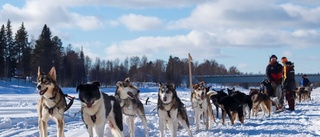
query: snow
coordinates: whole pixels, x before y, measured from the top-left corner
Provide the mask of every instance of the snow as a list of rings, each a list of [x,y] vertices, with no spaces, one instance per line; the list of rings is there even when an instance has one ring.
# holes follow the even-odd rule
[[[191,107],[190,98],[190,89],[177,89],[178,95],[186,105],[193,136],[198,137],[216,136],[223,137],[245,137],[243,136],[264,137],[275,136],[279,137],[283,136],[298,137],[307,137],[320,136],[320,88],[316,88],[311,92],[312,101],[306,102],[296,103],[296,110],[292,112],[290,111],[286,111],[279,113],[272,113],[271,117],[262,116],[262,112],[259,112],[257,117],[245,118],[245,122],[243,125],[237,120],[234,125],[230,125],[230,121],[227,117],[225,126],[221,124],[221,115],[216,119],[216,123],[213,123],[212,128],[206,131],[204,125],[202,126],[200,131],[195,131],[196,127],[194,123],[193,116],[194,113]],[[11,82],[4,82],[0,81],[0,137],[30,137],[39,136],[38,129],[38,121],[36,107],[39,97],[34,84]],[[76,99],[73,105],[65,114],[65,127],[64,132],[67,137],[88,137],[84,123],[83,123],[79,112],[80,108],[80,102]],[[159,136],[157,111],[155,110],[157,98],[157,88],[150,88],[146,87],[141,89],[141,97],[143,102],[149,97],[151,102],[144,106],[146,111],[146,116],[148,124],[148,129],[150,137],[157,137]],[[136,117],[135,122],[136,137],[144,137],[144,130],[140,119]],[[56,125],[54,121],[50,119],[49,123],[48,132],[49,137],[56,137]],[[78,98],[75,88],[62,88],[63,92]],[[178,132],[178,137],[188,137],[187,131],[182,127]],[[111,95],[114,95],[115,88],[102,88],[101,90]],[[108,137],[112,135],[107,124],[104,135]],[[124,122],[124,135],[129,135],[128,127]],[[248,90],[244,89],[239,89],[247,94]],[[166,137],[170,136],[168,129],[166,132]]]

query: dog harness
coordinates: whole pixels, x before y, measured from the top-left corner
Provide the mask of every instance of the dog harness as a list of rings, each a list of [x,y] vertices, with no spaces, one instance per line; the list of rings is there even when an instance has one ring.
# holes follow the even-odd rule
[[[168,110],[167,110],[163,107],[170,104],[171,102],[168,103],[163,103],[164,106],[161,106],[157,107],[162,110],[166,110],[169,117],[170,118],[171,118],[170,111],[176,106],[174,105]]]
[[[94,123],[96,122],[96,115],[92,115],[91,118]]]
[[[170,111],[171,111],[173,107],[171,109],[167,111],[167,113],[169,117],[170,118],[171,118]]]
[[[195,99],[197,100],[196,104],[200,106],[201,110],[202,109],[202,105],[204,101],[205,100],[200,99]],[[202,103],[197,103],[201,101],[202,100]]]
[[[67,111],[72,105],[75,98],[75,97],[70,96],[67,94],[65,94],[65,98],[66,96],[70,101],[66,106],[65,111]],[[53,113],[53,110],[56,108],[60,109],[56,106],[56,105],[50,108],[49,107],[45,105],[45,106],[48,110],[50,115],[54,114]],[[56,98],[57,92],[55,95],[49,98],[50,100],[54,100]],[[60,102],[62,98],[59,98],[61,99],[57,102]]]
[[[45,105],[45,106],[48,110],[50,115],[54,114],[53,113],[53,110],[57,107],[55,106],[54,106],[50,108],[49,107]]]
[[[50,115],[54,114],[53,113],[53,111],[56,107],[56,105],[50,108],[49,107],[45,105],[45,106],[48,110]],[[50,100],[54,100],[56,98],[57,92],[55,95],[49,98]],[[59,102],[61,99],[58,101]],[[59,109],[59,108],[58,107],[58,109]]]

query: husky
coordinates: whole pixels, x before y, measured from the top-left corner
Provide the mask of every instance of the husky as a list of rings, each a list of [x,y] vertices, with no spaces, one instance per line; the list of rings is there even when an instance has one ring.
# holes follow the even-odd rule
[[[232,88],[227,88],[228,94],[228,95],[233,97],[239,102],[243,105],[243,111],[245,117],[246,115],[247,109],[248,107],[249,118],[249,120],[251,115],[252,103],[253,103],[251,97],[251,96],[237,90],[236,91],[234,87]]]
[[[142,103],[139,98],[140,96],[140,92],[138,88],[131,83],[129,78],[127,78],[123,81],[118,81],[116,85],[117,87],[115,92],[115,96],[118,101],[119,102],[122,109],[123,114],[126,116],[126,123],[128,124],[130,132],[130,137],[135,137],[135,133],[134,122],[135,117],[138,116],[142,120],[145,131],[145,136],[148,137],[149,137],[149,135],[147,125],[147,121],[146,119],[144,107]]]
[[[187,114],[186,109],[184,105],[181,101],[179,97],[177,95],[175,86],[173,84],[169,84],[165,85],[166,84],[159,83],[158,98],[157,107],[159,119],[159,123],[160,137],[164,137],[164,130],[167,123],[167,125],[171,133],[171,137],[176,137],[177,135],[178,125],[178,121],[185,128],[187,129],[189,137],[192,137],[192,134],[190,130],[190,127]]]
[[[207,94],[208,90],[209,92],[210,87],[205,87],[205,83],[204,82],[200,82],[200,84],[197,84],[193,85],[193,91],[191,94],[191,98],[192,108],[194,109],[195,115],[196,129],[198,132],[200,125],[200,120],[202,115],[203,121],[203,123],[207,124],[206,125],[206,130],[211,129],[211,124],[211,120],[214,121],[215,123],[215,119],[213,115],[212,105],[211,105],[209,97]],[[206,121],[204,122],[204,119],[205,117]],[[210,120],[208,119],[212,119]]]
[[[262,93],[266,94],[270,97],[272,104],[272,106],[276,106],[276,112],[279,112],[284,111],[282,104],[281,106],[282,96],[282,92],[275,92],[278,91],[282,91],[282,89],[279,89],[280,87],[281,86],[277,87],[276,91],[273,90],[272,85],[268,79],[264,79],[260,84],[260,93]]]
[[[100,83],[96,81],[91,83],[78,85],[76,91],[79,92],[79,99],[81,102],[81,113],[82,119],[86,126],[87,130],[88,133],[90,137],[93,137],[93,127],[98,137],[102,137],[104,136],[104,132],[105,126],[109,120],[109,125],[111,129],[113,136],[118,137],[123,137],[123,130],[122,113],[120,105],[116,100],[114,96],[108,96],[110,95],[104,93],[99,90],[100,84]]]
[[[311,99],[311,91],[309,85],[308,87],[304,87],[302,86],[298,88],[295,90],[296,101],[297,100],[300,104],[302,100],[306,101],[310,101]]]
[[[207,92],[207,94],[212,101],[218,103],[222,110],[222,123],[224,126],[227,113],[232,125],[233,125],[236,118],[237,118],[236,113],[238,116],[238,118],[241,123],[244,124],[244,117],[243,108],[243,104],[236,99],[238,97],[232,96],[230,96],[222,90],[217,91],[215,90]]]
[[[57,126],[57,136],[60,137],[64,137],[64,123],[65,125],[64,116],[64,112],[68,110],[71,106],[73,102],[73,100],[71,101],[67,104],[65,97],[65,95],[57,84],[56,81],[56,71],[55,67],[52,67],[48,74],[45,74],[41,72],[40,67],[38,67],[37,85],[36,88],[37,89],[40,96],[41,96],[39,100],[37,105],[38,121],[39,133],[41,137],[47,137],[48,120],[49,120],[51,116],[56,122]]]
[[[251,87],[249,94],[250,95],[252,99],[253,105],[251,112],[253,116],[257,116],[257,114],[259,110],[259,106],[261,107],[264,113],[264,117],[267,112],[268,112],[268,115],[270,118],[271,114],[272,101],[269,95],[264,93],[262,93],[257,89],[252,89]]]

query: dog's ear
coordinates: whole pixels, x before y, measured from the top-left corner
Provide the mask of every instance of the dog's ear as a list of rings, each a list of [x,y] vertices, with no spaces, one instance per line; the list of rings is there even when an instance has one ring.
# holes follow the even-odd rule
[[[157,85],[160,87],[163,85],[161,82]]]
[[[40,66],[38,66],[38,74],[37,72],[38,78],[41,74]]]
[[[56,71],[55,67],[52,67],[48,74],[55,82],[56,80]]]
[[[127,78],[123,81],[126,82],[130,83],[130,79],[128,78]]]
[[[175,96],[177,96],[176,89],[174,84],[168,84],[167,87],[173,94]]]
[[[122,81],[118,81],[116,84],[117,87],[119,87],[123,86],[123,82]]]
[[[199,84],[194,84],[193,87],[193,89],[197,89],[198,85]]]
[[[77,92],[79,92],[80,88],[81,90],[83,86],[83,84],[81,84],[77,86],[76,91]]]
[[[171,84],[173,89],[176,90],[176,88],[174,84]]]
[[[207,92],[209,92],[211,87],[212,86],[208,86],[206,89]]]
[[[98,87],[100,87],[100,82],[96,81],[94,81],[93,80],[92,85],[94,85]]]

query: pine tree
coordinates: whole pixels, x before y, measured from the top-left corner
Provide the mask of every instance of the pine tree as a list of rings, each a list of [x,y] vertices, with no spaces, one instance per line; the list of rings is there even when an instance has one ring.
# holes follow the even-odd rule
[[[23,22],[21,26],[17,31],[17,32],[15,36],[15,48],[14,48],[17,53],[17,58],[16,56],[18,67],[17,65],[18,70],[20,73],[20,75],[25,76],[30,74],[31,68],[30,70],[31,60],[31,51],[29,46],[28,48],[28,36],[24,26],[24,24]]]
[[[86,77],[85,64],[85,60],[83,50],[81,47],[79,62],[78,65],[77,69],[78,67],[78,74],[77,74],[79,77],[79,83],[77,84],[85,83],[86,81]]]
[[[5,60],[5,56],[6,40],[5,31],[5,27],[3,24],[0,31],[0,66],[3,66],[1,67],[0,68],[0,77],[4,77],[5,75],[5,71],[6,65]]]
[[[56,47],[61,45],[61,43],[54,43],[51,38],[51,32],[47,25],[44,25],[43,29],[39,37],[36,41],[34,52],[33,63],[34,61],[35,65],[42,67],[41,68],[44,72],[48,72],[51,68],[51,67],[55,66],[58,74],[59,70],[60,66],[57,66],[59,62],[59,60],[57,57],[57,53],[60,48],[61,47]]]
[[[17,66],[16,56],[17,58],[17,51],[15,49],[15,44],[13,40],[12,30],[11,26],[11,22],[12,21],[8,20],[6,28],[6,53],[5,51],[6,57],[6,61],[7,67],[6,69],[7,77],[11,78],[12,77],[15,75],[15,71]]]

